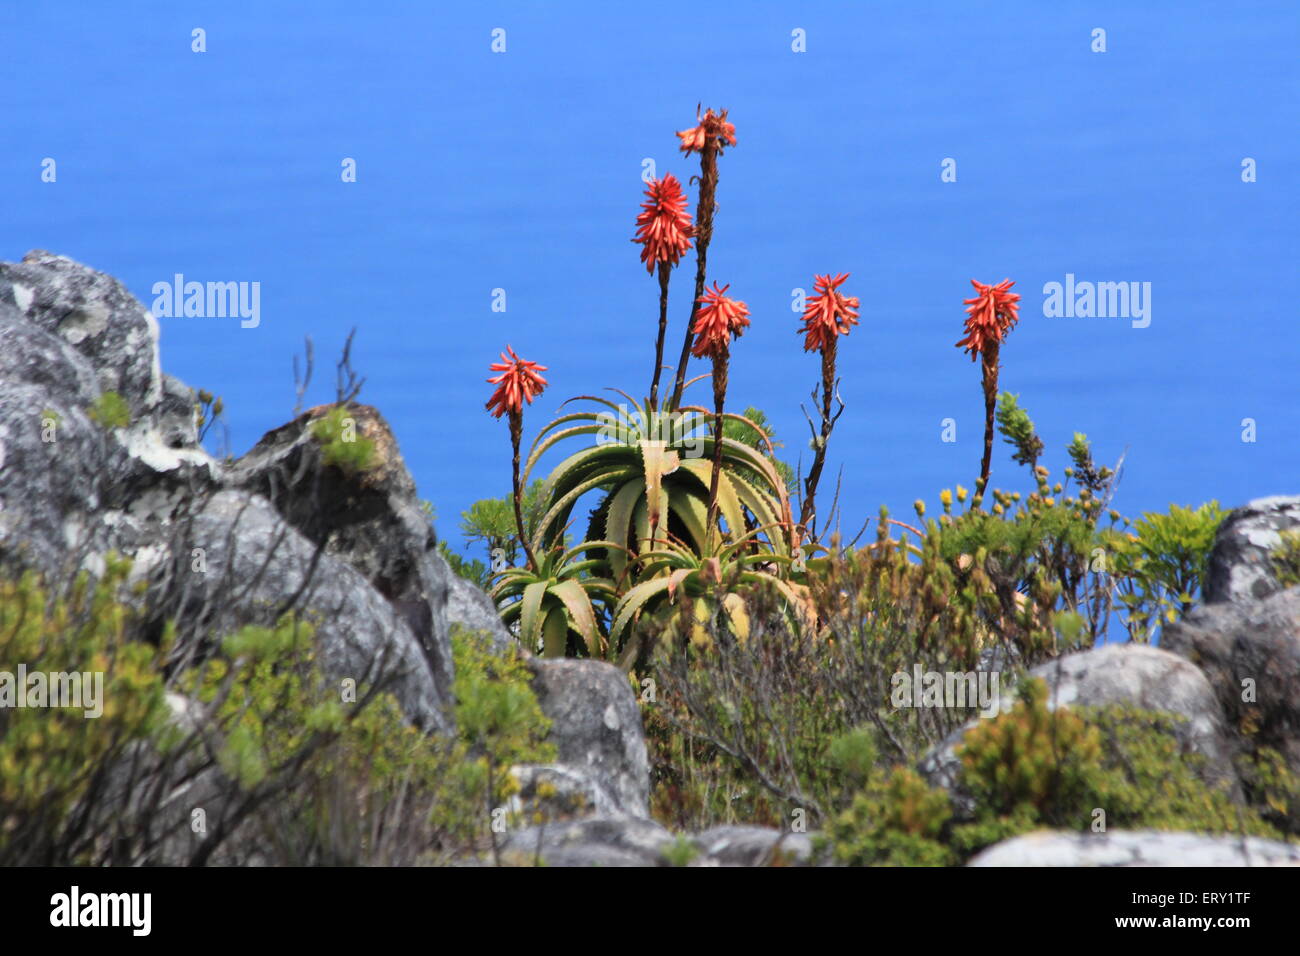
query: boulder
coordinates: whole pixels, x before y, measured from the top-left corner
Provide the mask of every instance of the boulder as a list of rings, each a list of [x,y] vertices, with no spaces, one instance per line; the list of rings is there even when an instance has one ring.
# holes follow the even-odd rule
[[[37,249],[28,253],[20,263],[0,263],[0,299],[16,307],[27,323],[59,337],[84,357],[95,373],[98,392],[115,391],[127,401],[134,419],[151,414],[163,398],[163,385],[158,352],[158,327],[155,319],[116,279],[86,267],[70,259]]]
[[[738,867],[808,865],[813,861],[812,838],[808,835],[758,826],[738,825],[724,825],[711,828],[691,838],[700,855],[692,862],[692,866],[731,866]]]
[[[553,722],[551,740],[556,744],[559,762],[587,772],[609,794],[619,812],[637,818],[648,818],[649,767],[639,708],[626,674],[609,664],[594,660],[529,658],[529,665],[535,676],[531,686],[543,711]]]
[[[125,451],[88,413],[100,394],[94,368],[62,338],[26,321],[12,304],[5,302],[0,286],[0,563],[10,574],[30,569],[51,578],[76,570],[105,551],[111,543],[96,517],[114,494],[107,476],[127,470]]]
[[[1253,837],[1213,836],[1193,833],[1148,831],[1112,831],[1104,833],[1072,833],[1042,832],[1017,837],[992,846],[972,858],[967,865],[977,867],[1145,867],[1194,866],[1199,867],[1300,866],[1300,845]]]
[[[199,446],[193,389],[160,371],[157,323],[117,280],[64,257],[33,251],[20,264],[0,263],[0,566],[10,575],[32,569],[56,583],[78,570],[100,571],[109,550],[133,558],[133,580],[148,580],[155,610],[184,616],[182,653],[201,654],[224,632],[249,623],[268,624],[292,606],[317,620],[320,658],[331,674],[362,679],[383,662],[409,719],[429,729],[450,729],[451,661],[444,610],[449,571],[433,551],[434,534],[415,502],[414,485],[386,425],[373,410],[356,410],[361,434],[376,441],[379,466],[354,482],[310,456],[318,446],[304,432],[318,409],[271,433],[229,472]],[[126,424],[97,421],[95,410],[110,390],[125,402]],[[314,498],[292,496],[304,480],[322,491]],[[194,572],[193,547],[205,553],[206,573]],[[276,484],[285,469],[300,483]]]
[[[371,406],[352,404],[345,415],[355,439],[373,443],[372,463],[356,474],[324,462],[321,443],[314,435],[311,427],[334,407],[319,405],[267,434],[231,467],[227,484],[265,497],[296,530],[359,572],[392,606],[419,640],[440,696],[450,699],[453,671],[446,607],[451,571],[436,552],[436,534],[420,507],[413,479],[407,470],[393,433],[380,413]]]
[[[445,615],[449,625],[458,625],[467,630],[480,632],[487,635],[494,652],[503,653],[518,646],[518,642],[505,626],[491,599],[473,583],[454,573],[448,567],[446,571],[449,582]],[[434,560],[445,565],[444,559],[439,555],[435,555]]]
[[[585,770],[562,764],[534,765],[529,764],[512,766],[510,773],[518,787],[518,793],[512,797],[508,808],[511,814],[523,815],[524,819],[550,822],[569,820],[593,815],[614,818],[626,815],[599,780]]]
[[[498,848],[502,862],[517,865],[541,864],[554,867],[597,866],[602,867],[656,866],[667,865],[664,851],[674,843],[674,838],[665,828],[649,820],[619,816],[615,817],[592,817],[577,821],[523,828],[506,835]]]
[[[394,693],[407,716],[420,727],[446,732],[453,728],[448,696],[440,695],[419,642],[407,624],[357,570],[336,556],[326,553],[290,526],[264,498],[228,489],[217,493],[181,525],[168,548],[171,558],[153,575],[154,605],[162,616],[179,620],[177,655],[200,659],[209,648],[202,643],[250,624],[270,626],[292,609],[314,626],[318,660],[327,676],[335,680],[353,679],[359,688],[381,682]]]
[[[1193,609],[1184,619],[1166,627],[1160,640],[1164,648],[1187,659],[1205,673],[1230,726],[1248,751],[1266,747],[1278,750],[1293,773],[1300,775],[1300,587],[1292,587],[1252,603],[1238,602],[1213,604]],[[1290,819],[1300,821],[1300,800],[1290,808]]]
[[[1280,531],[1300,529],[1300,496],[1276,496],[1255,500],[1231,512],[1220,525],[1208,563],[1202,591],[1205,604],[1234,603],[1250,603],[1261,600],[1282,589],[1272,561],[1272,552],[1281,542]]]

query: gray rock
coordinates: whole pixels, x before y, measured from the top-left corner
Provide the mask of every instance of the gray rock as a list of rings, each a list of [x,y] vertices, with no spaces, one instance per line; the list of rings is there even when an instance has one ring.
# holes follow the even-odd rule
[[[611,866],[618,867],[667,865],[663,853],[675,840],[661,825],[648,820],[620,816],[616,817],[594,817],[578,821],[525,828],[506,835],[500,846],[502,862],[525,865],[539,861],[548,866],[559,867]]]
[[[1241,796],[1232,760],[1234,753],[1221,705],[1205,676],[1194,664],[1166,650],[1135,644],[1112,644],[1065,656],[1030,669],[1029,676],[1045,679],[1049,689],[1048,708],[1118,704],[1175,714],[1188,719],[1175,731],[1184,750],[1202,755],[1207,759],[1202,776],[1209,785],[1226,787],[1234,796]],[[960,761],[956,752],[961,740],[982,718],[975,718],[951,734],[922,760],[917,770],[932,784],[950,790],[959,817],[968,818],[974,814],[973,800],[960,788]],[[1001,686],[996,714],[1011,712],[1017,700],[1013,686]]]
[[[587,772],[576,767],[560,764],[544,765],[516,765],[509,771],[519,787],[518,793],[511,798],[509,809],[512,814],[521,814],[531,820],[535,814],[549,822],[565,820],[593,815],[614,818],[626,815],[600,781]]]
[[[1205,673],[1229,723],[1250,751],[1265,747],[1277,749],[1293,772],[1300,774],[1300,587],[1293,587],[1252,603],[1239,602],[1208,605],[1194,609],[1180,621],[1166,627],[1162,636],[1162,647],[1191,661]],[[1294,826],[1300,831],[1300,800],[1289,811]]]
[[[1278,532],[1300,528],[1300,496],[1276,496],[1256,500],[1232,511],[1219,527],[1209,561],[1202,590],[1206,604],[1231,603],[1248,603],[1260,600],[1283,588],[1277,579],[1270,553],[1282,542]]]
[[[197,395],[194,389],[172,376],[164,374],[162,396],[156,411],[156,425],[161,441],[166,447],[176,450],[199,448],[199,435],[196,415]]]
[[[0,263],[0,443],[5,461],[0,470],[0,562],[11,570],[32,569],[55,581],[82,567],[96,573],[110,548],[132,556],[157,529],[158,522],[129,518],[154,509],[153,497],[191,483],[211,484],[217,466],[178,423],[178,383],[165,390],[157,373],[157,325],[115,280],[61,257],[35,252],[18,265]],[[107,428],[90,415],[108,387],[121,390],[129,405],[130,421],[126,428]]]
[[[436,551],[436,535],[418,503],[415,486],[391,430],[377,410],[365,405],[352,405],[347,413],[354,423],[356,438],[374,442],[373,465],[360,474],[349,474],[323,461],[320,443],[311,433],[311,426],[333,408],[319,405],[266,435],[228,470],[227,484],[264,496],[297,531],[358,571],[389,602],[419,640],[440,695],[449,700],[452,690],[453,666],[446,609],[452,573]]]
[[[384,598],[351,566],[334,556],[321,552],[278,515],[266,500],[243,492],[221,491],[181,525],[169,548],[171,558],[152,579],[158,612],[181,622],[176,653],[201,659],[212,636],[228,634],[247,624],[270,626],[293,607],[314,624],[318,659],[328,677],[338,680],[351,677],[360,688],[383,679],[411,720],[422,728],[447,732],[452,727],[448,697],[440,696],[417,638]],[[195,571],[195,556],[201,559],[200,569]]]
[[[994,845],[977,855],[967,865],[978,867],[1110,867],[1185,866],[1235,867],[1252,866],[1300,866],[1300,845],[1252,837],[1212,836],[1192,833],[1148,831],[1112,831],[1104,833],[1069,833],[1045,832],[1025,835]]]
[[[82,567],[98,574],[110,549],[133,558],[133,580],[147,582],[147,639],[172,619],[178,626],[177,664],[209,654],[216,641],[245,624],[272,625],[286,610],[299,610],[314,624],[318,659],[331,679],[353,678],[363,685],[382,667],[409,720],[431,731],[450,732],[453,673],[448,629],[454,623],[489,634],[499,651],[516,646],[487,597],[447,568],[391,431],[377,410],[354,404],[350,409],[358,436],[376,443],[375,465],[356,475],[324,463],[310,426],[329,409],[315,408],[268,434],[243,458],[228,466],[211,458],[199,444],[193,388],[160,371],[157,323],[117,280],[63,257],[33,251],[19,264],[0,263],[0,566],[7,574],[32,569],[58,581]],[[642,858],[664,833],[647,818],[649,771],[637,702],[624,674],[603,662],[530,660],[541,705],[552,721],[558,764],[518,769],[533,794],[541,784],[598,814],[589,835],[595,841],[602,820],[625,820],[622,836],[605,845],[606,862]],[[89,413],[110,389],[123,397],[130,413],[127,426],[109,428]],[[194,779],[191,788],[211,803],[222,781]],[[187,835],[159,859],[184,860]]]
[[[157,351],[158,327],[155,318],[115,279],[67,258],[36,249],[25,256],[21,263],[0,263],[0,300],[15,306],[29,323],[57,335],[85,357],[96,373],[99,391],[116,391],[129,403],[133,419],[149,414],[162,399],[162,378]]]
[[[440,555],[435,555],[434,560],[446,567],[448,586],[445,614],[449,625],[459,625],[467,630],[480,632],[488,635],[495,653],[501,654],[520,645],[505,627],[491,599],[473,583],[452,572]]]
[[[611,795],[619,811],[640,818],[648,817],[649,767],[638,704],[626,675],[613,665],[591,660],[529,658],[529,664],[535,675],[532,686],[543,712],[553,721],[551,737],[557,747],[559,762],[588,772]]]
[[[736,825],[725,825],[712,828],[691,838],[701,854],[691,865],[696,866],[732,866],[741,867],[794,865],[805,866],[812,862],[813,854],[812,841],[809,835],[758,826]]]
[[[99,394],[93,367],[63,339],[26,321],[12,305],[0,301],[0,562],[12,572],[31,569],[52,579],[94,563],[110,544],[95,516],[114,495],[108,476],[127,470],[125,450],[86,413]]]

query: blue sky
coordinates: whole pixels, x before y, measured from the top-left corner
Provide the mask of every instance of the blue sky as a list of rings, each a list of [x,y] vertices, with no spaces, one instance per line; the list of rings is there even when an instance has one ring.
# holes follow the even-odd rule
[[[977,473],[983,436],[978,368],[957,348],[970,280],[1016,279],[1022,318],[1002,352],[1002,387],[1021,394],[1059,474],[1073,430],[1087,432],[1100,462],[1128,453],[1117,505],[1127,514],[1216,498],[1226,505],[1300,489],[1297,257],[1300,8],[1293,3],[1003,4],[660,3],[652,6],[584,3],[53,3],[0,8],[0,73],[9,103],[0,137],[0,259],[45,247],[117,276],[148,306],[153,285],[181,272],[188,280],[260,282],[261,324],[251,329],[230,318],[161,318],[164,369],[226,398],[232,449],[240,454],[293,411],[292,357],[310,334],[319,357],[313,403],[332,398],[333,363],[350,327],[358,327],[354,362],[368,380],[362,398],[383,410],[443,534],[459,549],[456,516],[476,498],[509,490],[508,429],[485,414],[487,366],[506,344],[549,367],[550,390],[527,413],[529,436],[566,397],[614,386],[645,393],[653,355],[658,293],[630,244],[645,158],[684,179],[698,168],[677,153],[674,131],[692,125],[697,103],[729,108],[740,143],[723,157],[710,274],[750,305],[752,327],[733,349],[730,405],[763,407],[795,460],[808,437],[800,409],[819,376],[817,357],[803,353],[790,293],[822,272],[851,272],[844,291],[862,298],[861,324],[839,347],[847,410],[834,435],[829,467],[843,470],[846,525],[889,505],[896,515]],[[1045,317],[1043,286],[1070,274],[1080,281],[1151,283],[1151,319]],[[691,261],[674,282],[669,353],[675,353],[689,308]],[[1026,486],[999,442],[994,483]],[[344,157],[357,160],[357,183],[340,181]],[[942,419],[956,419],[957,442],[941,441]],[[44,158],[57,160],[57,182],[41,182]],[[956,159],[957,182],[941,182],[943,159]],[[193,28],[206,30],[206,53],[191,52]],[[1106,53],[1091,51],[1093,29],[1106,30]],[[506,52],[492,52],[492,29],[505,29]],[[1258,181],[1242,182],[1243,159],[1255,160]],[[496,288],[506,290],[507,311],[491,311]],[[793,30],[804,30],[807,52],[792,51]],[[1256,441],[1241,441],[1245,418],[1255,421]]]

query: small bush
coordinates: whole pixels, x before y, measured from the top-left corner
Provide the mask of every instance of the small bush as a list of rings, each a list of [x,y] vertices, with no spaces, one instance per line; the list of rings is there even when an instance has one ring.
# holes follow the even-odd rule
[[[112,822],[89,811],[106,785],[102,769],[124,759],[136,743],[152,740],[167,718],[162,667],[167,641],[160,647],[130,640],[136,614],[122,601],[129,562],[110,556],[105,573],[95,582],[82,572],[65,595],[51,595],[30,572],[17,581],[0,580],[0,663],[16,677],[21,664],[28,674],[74,674],[102,680],[99,716],[88,717],[84,707],[29,706],[17,707],[18,699],[3,699],[18,688],[0,686],[0,865],[63,865],[101,862],[108,849],[105,834]]]
[[[107,391],[102,393],[94,405],[88,409],[88,416],[106,430],[125,428],[130,425],[130,409],[124,398],[115,391]]]
[[[1280,533],[1281,542],[1274,550],[1271,556],[1273,566],[1279,582],[1285,588],[1300,585],[1300,530],[1288,530]]]
[[[1206,759],[1181,742],[1177,734],[1182,717],[1123,706],[1049,710],[1044,682],[1032,681],[1022,687],[1022,698],[1011,711],[969,730],[957,752],[961,761],[960,786],[974,801],[974,819],[954,819],[949,794],[928,785],[908,768],[875,769],[863,791],[828,827],[822,844],[839,862],[862,865],[935,865],[964,860],[988,845],[1043,828],[1087,832],[1097,827],[1280,837],[1282,832],[1266,816],[1283,816],[1294,793],[1295,780],[1278,760],[1257,763],[1252,778],[1256,792],[1251,805],[1236,805],[1227,792],[1207,785],[1201,777]]]
[[[352,476],[366,472],[374,465],[375,447],[374,441],[357,435],[355,420],[351,417],[347,405],[339,404],[311,424],[311,434],[320,444],[324,465],[337,467],[347,475]]]
[[[943,866],[955,862],[955,853],[939,839],[952,812],[946,791],[931,787],[911,769],[897,768],[887,778],[873,783],[853,801],[848,810],[832,821],[819,845],[822,850],[830,849],[836,862],[856,866],[889,865],[918,866]]]

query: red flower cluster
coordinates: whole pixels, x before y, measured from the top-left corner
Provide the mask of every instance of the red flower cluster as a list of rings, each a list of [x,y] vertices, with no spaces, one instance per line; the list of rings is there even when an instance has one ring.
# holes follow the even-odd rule
[[[696,357],[716,357],[726,354],[732,336],[738,338],[749,324],[749,311],[745,303],[725,297],[728,286],[719,288],[717,282],[713,282],[714,288],[706,291],[703,297],[698,300],[700,306],[692,332],[697,336],[691,353]]]
[[[675,133],[682,140],[681,151],[686,154],[701,151],[710,139],[714,140],[717,149],[720,154],[726,145],[736,146],[735,125],[726,121],[727,109],[716,115],[710,107],[701,119],[697,110],[698,126],[688,130]]]
[[[485,406],[496,418],[507,412],[513,415],[521,413],[525,400],[529,403],[542,392],[548,382],[538,373],[548,368],[537,363],[520,359],[508,344],[507,348],[508,356],[505,352],[501,353],[501,362],[491,364],[490,370],[502,373],[489,379],[487,383],[499,385]]]
[[[653,273],[656,263],[667,262],[675,266],[680,260],[681,256],[690,246],[694,230],[687,208],[687,199],[677,178],[667,173],[662,179],[650,181],[646,194],[648,198],[642,205],[642,211],[637,218],[637,235],[632,241],[643,244],[641,259],[649,273]]]
[[[859,297],[843,296],[837,289],[849,276],[848,272],[832,278],[829,274],[815,276],[815,295],[808,299],[803,316],[804,325],[798,331],[806,334],[804,351],[821,351],[833,341],[836,335],[847,335],[853,325],[858,324]]]
[[[966,337],[956,343],[956,347],[965,347],[974,361],[975,356],[983,353],[990,343],[1000,344],[1018,320],[1018,303],[1021,296],[1008,290],[1016,283],[1009,279],[1005,279],[996,285],[985,285],[972,278],[971,282],[977,292],[976,297],[964,300],[968,315],[965,325]]]

